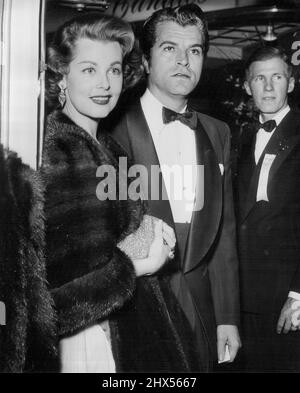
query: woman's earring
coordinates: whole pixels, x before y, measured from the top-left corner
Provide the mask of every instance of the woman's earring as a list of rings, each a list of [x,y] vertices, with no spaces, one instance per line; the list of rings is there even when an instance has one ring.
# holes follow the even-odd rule
[[[60,91],[58,96],[58,100],[60,104],[61,108],[63,108],[65,104],[66,98],[66,96],[65,91],[67,89],[62,87],[62,86],[58,86],[60,87]]]

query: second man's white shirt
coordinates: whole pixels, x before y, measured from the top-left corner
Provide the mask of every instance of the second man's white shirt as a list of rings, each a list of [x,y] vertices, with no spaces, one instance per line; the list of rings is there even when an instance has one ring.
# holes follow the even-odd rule
[[[255,151],[255,161],[257,165],[262,153],[269,141],[276,129],[280,123],[290,110],[290,106],[286,106],[286,107],[276,114],[272,120],[276,120],[276,127],[272,132],[268,132],[261,128],[258,131],[256,136]],[[260,120],[262,123],[262,119],[260,115]]]
[[[195,132],[187,126],[177,120],[168,124],[164,124],[162,118],[162,110],[163,106],[149,90],[148,88],[141,98],[141,104],[155,147],[161,168],[161,170],[169,200],[173,216],[174,222],[181,223],[190,223],[193,211],[197,173],[197,162],[195,136]]]

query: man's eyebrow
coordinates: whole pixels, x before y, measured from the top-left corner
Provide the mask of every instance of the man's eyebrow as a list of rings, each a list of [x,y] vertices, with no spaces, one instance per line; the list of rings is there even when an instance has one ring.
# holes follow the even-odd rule
[[[176,46],[178,46],[178,43],[171,41],[164,41],[160,43],[159,47],[160,47],[166,44]],[[191,45],[190,44],[189,48],[200,47],[198,48],[203,48],[203,44],[197,43],[195,43]]]
[[[284,76],[288,74],[285,72],[275,72],[271,74],[271,76],[282,75]],[[251,77],[265,77],[265,74],[261,73],[256,73],[258,74],[255,74]]]
[[[199,47],[203,48],[203,44],[197,43],[190,45],[190,47]]]
[[[159,47],[160,47],[166,44],[177,46],[178,44],[174,42],[170,41],[164,41],[160,43]]]

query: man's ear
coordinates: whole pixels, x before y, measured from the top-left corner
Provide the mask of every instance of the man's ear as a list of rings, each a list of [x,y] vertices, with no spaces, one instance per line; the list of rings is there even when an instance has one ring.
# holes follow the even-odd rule
[[[145,58],[144,54],[142,57],[142,61],[146,74],[149,74],[150,72],[149,61]]]
[[[249,81],[245,81],[244,83],[244,87],[248,95],[252,96],[252,94],[249,83],[247,82]]]
[[[295,81],[294,77],[290,77],[289,79],[288,88],[288,93],[292,92],[294,89],[295,85]]]

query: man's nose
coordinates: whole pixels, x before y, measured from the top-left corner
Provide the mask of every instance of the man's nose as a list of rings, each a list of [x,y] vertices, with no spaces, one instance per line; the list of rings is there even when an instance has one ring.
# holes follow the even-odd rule
[[[185,67],[189,66],[189,59],[187,54],[186,51],[182,50],[180,50],[179,52],[178,50],[177,57],[177,64],[181,65]]]
[[[269,91],[273,90],[273,83],[272,79],[266,79],[265,82],[265,90]]]

